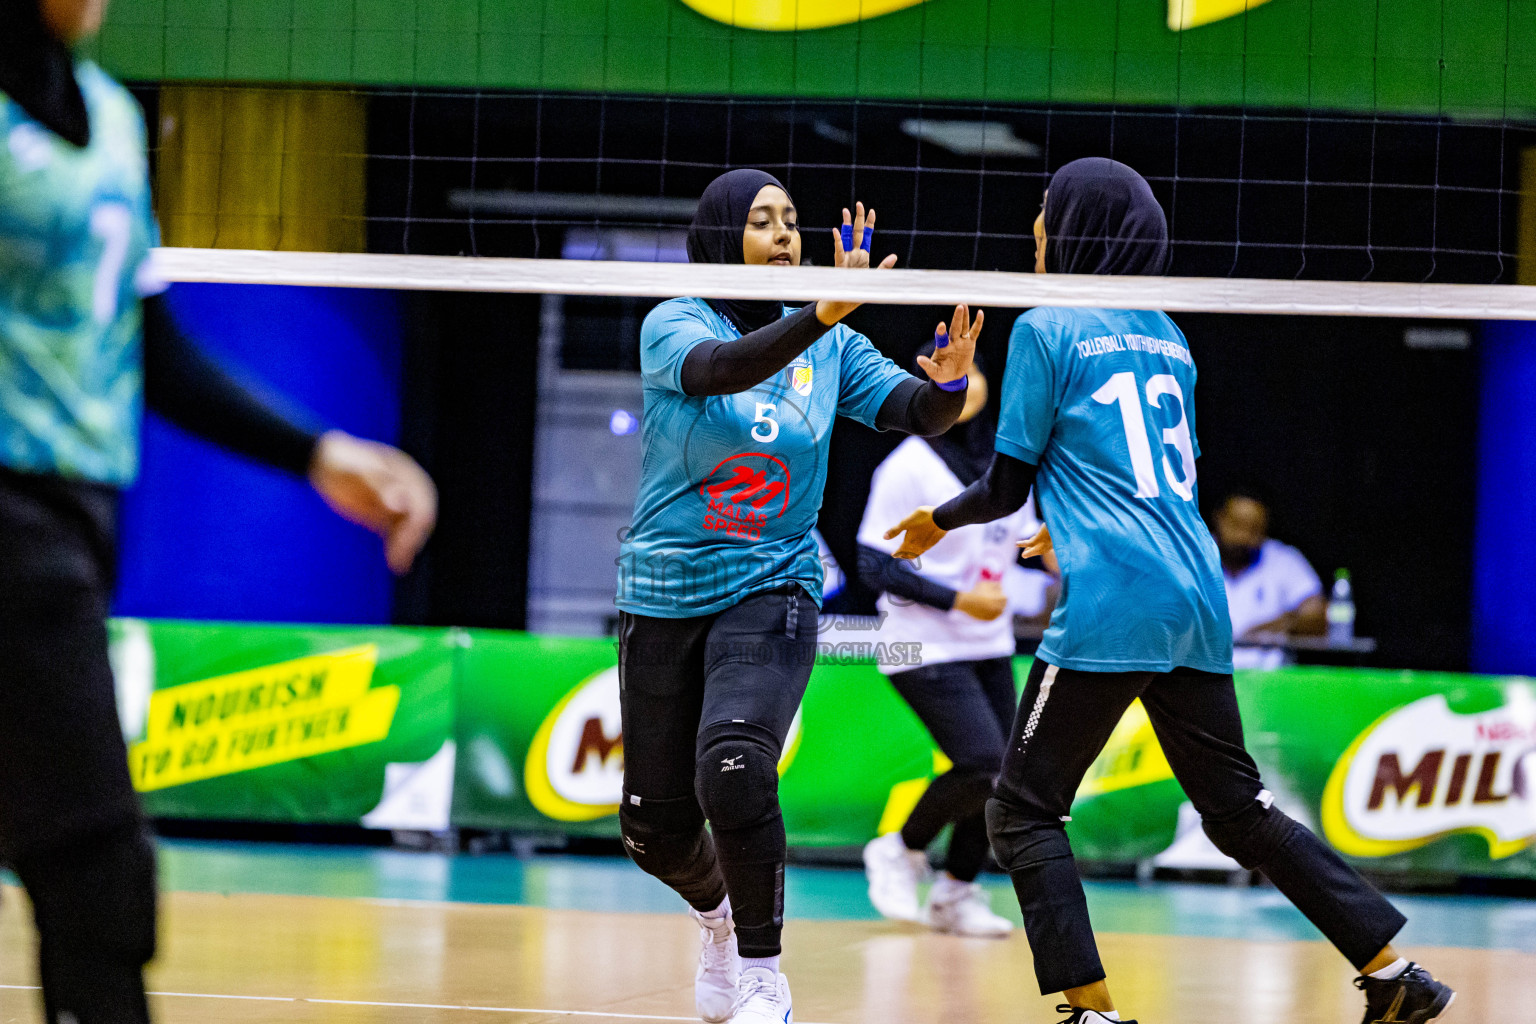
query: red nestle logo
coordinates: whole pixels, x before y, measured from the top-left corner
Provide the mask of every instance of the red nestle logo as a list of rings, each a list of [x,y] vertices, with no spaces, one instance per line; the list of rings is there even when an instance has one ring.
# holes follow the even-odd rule
[[[707,503],[707,513],[703,522],[704,529],[753,540],[761,539],[761,528],[769,519],[781,517],[787,509],[790,489],[790,474],[785,464],[778,458],[762,453],[742,453],[728,458],[717,465],[701,484],[700,493]]]

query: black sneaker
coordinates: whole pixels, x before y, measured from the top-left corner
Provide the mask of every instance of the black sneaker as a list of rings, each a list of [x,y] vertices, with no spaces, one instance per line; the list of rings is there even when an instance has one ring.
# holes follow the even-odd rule
[[[1354,984],[1365,993],[1367,1002],[1363,1024],[1424,1024],[1441,1016],[1455,1000],[1456,992],[1448,986],[1435,980],[1430,973],[1416,963],[1410,963],[1402,973],[1390,980],[1380,980],[1365,976],[1356,978]]]
[[[1057,1012],[1068,1013],[1068,1017],[1058,1024],[1115,1024],[1115,1022],[1095,1011],[1082,1008],[1075,1008],[1067,1004],[1061,1004],[1056,1007]],[[1139,1024],[1134,1020],[1122,1020],[1118,1024]]]

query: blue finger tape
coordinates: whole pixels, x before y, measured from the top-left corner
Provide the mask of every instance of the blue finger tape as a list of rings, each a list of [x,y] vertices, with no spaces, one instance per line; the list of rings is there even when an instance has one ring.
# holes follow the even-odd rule
[[[947,333],[948,332],[941,328],[936,330],[934,342],[936,348],[945,348],[949,343],[949,337]]]
[[[861,246],[865,252],[870,252],[872,247],[873,227],[866,227],[864,231]]]
[[[853,229],[851,223],[844,223],[841,228],[841,235],[842,247],[845,252],[852,251],[853,247]]]

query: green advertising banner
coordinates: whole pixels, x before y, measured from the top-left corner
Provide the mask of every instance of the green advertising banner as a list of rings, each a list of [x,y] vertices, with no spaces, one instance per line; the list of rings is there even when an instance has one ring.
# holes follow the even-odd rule
[[[113,663],[132,776],[150,815],[157,817],[357,824],[405,828],[447,828],[452,779],[455,659],[460,649],[455,632],[390,628],[296,627],[118,620],[113,623]],[[389,793],[410,779],[414,806],[402,809]],[[434,804],[425,776],[441,776]]]
[[[615,645],[610,641],[473,630],[245,626],[123,621],[114,624],[114,658],[134,777],[153,816],[356,823],[371,827],[438,831],[454,827],[548,834],[615,836],[624,767]],[[1240,673],[1236,681],[1249,745],[1278,804],[1358,863],[1380,873],[1536,878],[1536,680],[1319,667]],[[781,800],[792,845],[848,848],[899,826],[931,780],[948,767],[922,727],[865,653],[829,634],[781,763]],[[1139,703],[1130,709],[1080,787],[1068,833],[1083,860],[1221,867],[1200,831]],[[1021,683],[1029,663],[1022,658],[1014,668]]]
[[[1536,111],[1536,8],[1502,0],[1101,0],[1064,4],[1048,0],[574,0],[310,0],[295,4],[260,0],[115,0],[94,51],[109,70],[128,79],[306,83],[639,93],[1125,105],[1279,107],[1527,119]]]

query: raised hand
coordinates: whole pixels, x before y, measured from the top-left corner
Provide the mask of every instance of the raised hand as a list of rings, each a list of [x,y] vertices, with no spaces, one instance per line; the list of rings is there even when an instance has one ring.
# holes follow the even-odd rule
[[[935,337],[935,351],[933,357],[919,356],[918,363],[934,382],[947,383],[965,376],[971,367],[976,344],[984,323],[984,311],[978,311],[974,323],[970,322],[968,307],[962,304],[956,307],[951,323],[947,329],[942,322],[937,327]]]
[[[867,212],[862,202],[857,202],[852,213],[845,207],[842,212],[843,222],[840,229],[834,229],[834,261],[836,266],[853,269],[864,268],[870,265],[872,242],[877,212],[871,207]],[[884,269],[894,266],[897,260],[896,254],[890,254],[879,264],[879,268]]]
[[[870,268],[870,257],[876,214],[872,207],[866,212],[863,202],[856,202],[854,211],[843,209],[843,222],[840,229],[833,229],[835,267],[852,269]],[[833,325],[859,307],[860,303],[838,302],[824,300],[817,303],[817,316],[823,324]],[[897,255],[889,254],[878,265],[877,269],[889,269],[897,263]]]

